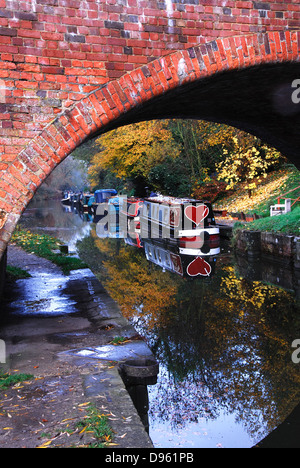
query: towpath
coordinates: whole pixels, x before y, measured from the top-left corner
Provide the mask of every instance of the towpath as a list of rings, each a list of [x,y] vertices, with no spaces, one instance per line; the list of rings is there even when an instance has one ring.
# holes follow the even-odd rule
[[[2,367],[5,371],[33,374],[35,378],[0,392],[0,448],[71,447],[85,446],[95,441],[88,431],[80,432],[75,425],[86,417],[89,404],[96,406],[101,414],[105,414],[114,433],[110,448],[153,448],[152,443],[140,419],[118,371],[119,364],[128,359],[151,356],[149,348],[123,316],[118,307],[89,269],[75,271],[65,277],[57,266],[48,261],[27,253],[11,244],[8,251],[8,263],[29,271],[32,276],[7,285],[0,306],[0,338],[5,341],[7,361]],[[124,344],[115,346],[110,343],[116,336],[128,338]]]

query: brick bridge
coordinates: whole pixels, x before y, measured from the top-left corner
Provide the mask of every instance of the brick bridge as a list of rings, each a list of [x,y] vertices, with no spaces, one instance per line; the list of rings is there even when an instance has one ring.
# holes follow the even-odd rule
[[[300,5],[299,1],[174,0],[0,0],[0,228],[0,258],[4,251],[19,217],[39,186],[54,168],[82,142],[117,126],[147,119],[162,118],[194,118],[230,124],[254,134],[280,150],[299,167],[298,156],[300,144],[300,65],[299,61],[300,41]]]

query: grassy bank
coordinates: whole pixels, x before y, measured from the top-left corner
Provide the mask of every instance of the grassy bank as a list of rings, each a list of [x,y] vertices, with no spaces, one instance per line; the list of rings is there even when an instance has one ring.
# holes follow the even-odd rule
[[[9,265],[7,265],[6,272],[6,277],[8,281],[14,281],[19,279],[23,279],[31,277],[31,275],[26,271],[20,268]]]
[[[74,270],[83,268],[87,268],[87,265],[78,258],[66,255],[57,252],[62,244],[62,242],[56,238],[46,235],[42,235],[28,231],[28,230],[17,229],[12,236],[12,242],[28,252],[33,253],[38,256],[47,259],[61,268],[64,274],[69,274],[71,270]]]
[[[12,386],[13,386],[18,383],[33,379],[35,377],[33,376],[34,375],[21,373],[22,374],[11,374],[3,372],[0,368],[0,391],[5,390]]]
[[[248,196],[248,191],[244,189],[242,185],[231,195],[221,200],[214,204],[215,209],[227,210],[229,214],[232,213],[239,213],[243,212],[245,215],[255,213],[262,217],[250,223],[236,223],[234,229],[244,229],[277,232],[293,235],[300,236],[300,203],[294,205],[291,212],[285,215],[281,215],[270,217],[270,206],[276,204],[279,197],[300,186],[300,172],[292,165],[285,166],[285,168],[269,173],[264,182],[259,185],[251,197]],[[300,189],[285,195],[295,199],[300,193]]]
[[[214,209],[219,209],[226,210],[230,213],[242,212],[250,214],[255,213],[264,217],[269,217],[270,211],[270,206],[277,203],[277,198],[295,188],[300,186],[300,172],[293,166],[289,165],[282,169],[269,173],[262,183],[255,190],[251,197],[249,197],[248,192],[243,186],[244,185],[239,186],[231,196],[226,197],[214,204]],[[292,192],[289,196],[294,199],[295,195]]]
[[[243,229],[264,231],[271,232],[277,232],[291,235],[300,236],[300,206],[299,206],[293,210],[289,213],[281,215],[270,217],[261,218],[249,223],[242,225],[242,223],[236,223],[235,228],[239,228],[243,227]]]

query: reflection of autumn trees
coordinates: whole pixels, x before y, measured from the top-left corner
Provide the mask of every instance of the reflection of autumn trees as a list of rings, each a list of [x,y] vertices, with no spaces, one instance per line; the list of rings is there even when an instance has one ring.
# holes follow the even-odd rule
[[[216,418],[221,407],[236,414],[254,436],[264,429],[271,429],[287,416],[299,400],[299,368],[291,361],[291,343],[300,333],[299,309],[291,292],[260,282],[247,280],[238,276],[230,262],[217,266],[215,275],[208,280],[196,279],[192,281],[180,278],[170,272],[164,272],[147,261],[141,249],[132,248],[119,241],[94,239],[101,265],[100,278],[112,296],[120,305],[127,318],[131,317],[144,328],[143,332],[170,376],[169,387],[162,383],[157,389],[157,401],[155,406],[159,416],[183,425],[200,417]]]
[[[99,272],[101,280],[112,297],[117,301],[121,308],[123,314],[127,319],[138,313],[148,318],[150,328],[156,323],[162,324],[164,320],[168,320],[168,315],[166,312],[176,304],[176,286],[169,275],[164,274],[160,269],[155,269],[154,265],[150,264],[147,260],[142,250],[136,249],[125,244],[122,240],[106,239],[99,239],[95,237],[95,245],[98,250],[98,258],[100,255],[102,267]]]
[[[291,361],[291,344],[293,337],[299,328],[298,310],[292,294],[279,288],[257,282],[253,283],[237,276],[230,265],[217,270],[217,275],[211,285],[198,284],[198,292],[202,288],[203,300],[192,315],[187,316],[185,312],[191,304],[197,304],[197,288],[195,282],[191,287],[184,283],[180,285],[179,295],[181,300],[177,309],[177,320],[171,321],[166,329],[157,330],[156,350],[172,375],[171,384],[174,389],[173,400],[179,400],[177,393],[182,393],[182,386],[189,386],[185,390],[187,400],[193,399],[193,387],[199,388],[199,384],[204,384],[203,399],[199,403],[202,413],[208,413],[212,419],[220,407],[226,408],[229,412],[235,412],[253,434],[258,434],[263,422],[270,429],[287,416],[299,399],[299,370]],[[162,385],[156,407],[166,401],[165,389]],[[208,389],[212,398],[207,398],[206,393]],[[182,424],[187,415],[183,414]],[[167,414],[163,409],[162,413]]]

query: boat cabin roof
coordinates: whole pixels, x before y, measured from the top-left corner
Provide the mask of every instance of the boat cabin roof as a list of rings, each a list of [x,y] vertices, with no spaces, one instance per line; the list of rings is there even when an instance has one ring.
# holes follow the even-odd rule
[[[179,198],[166,196],[158,195],[159,196],[149,197],[144,200],[147,201],[161,204],[178,205],[194,202],[192,203],[208,203],[210,202],[205,202],[202,200],[193,199],[189,198]]]

